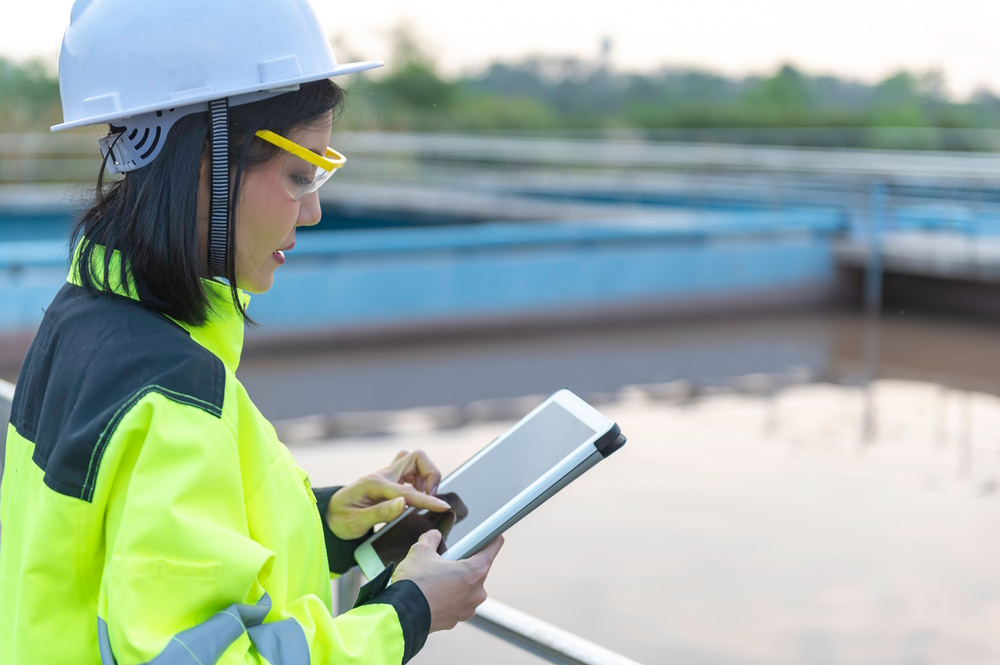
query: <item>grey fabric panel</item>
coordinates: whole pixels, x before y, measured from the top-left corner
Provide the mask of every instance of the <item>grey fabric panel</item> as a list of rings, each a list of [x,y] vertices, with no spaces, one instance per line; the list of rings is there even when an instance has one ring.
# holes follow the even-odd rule
[[[110,641],[107,624],[102,618],[98,617],[98,630],[99,648],[102,665],[117,665],[111,650]]]
[[[263,656],[273,665],[308,665],[310,661],[309,646],[302,628],[294,619],[287,619],[283,621],[263,624],[248,629],[248,633],[259,654]]]
[[[230,645],[245,632],[261,625],[271,608],[272,602],[266,593],[256,605],[233,604],[201,624],[175,635],[162,652],[146,665],[209,665],[215,663]],[[98,616],[98,633],[102,665],[118,665],[112,654],[107,624]],[[279,637],[270,641],[285,649],[284,643],[293,641],[287,634],[290,630],[286,628],[280,631]],[[308,648],[305,653],[305,660],[295,661],[277,661],[272,659],[272,663],[287,662],[299,662],[308,663]],[[303,644],[305,639],[302,629],[296,625]]]
[[[256,605],[233,604],[222,613],[227,613],[238,614],[240,620],[246,628],[262,624],[272,606],[271,599],[266,592]]]
[[[229,646],[245,632],[244,624],[238,618],[231,608],[240,607],[235,605],[222,612],[215,615],[202,624],[176,635],[162,652],[148,664],[151,665],[209,665],[215,663]]]

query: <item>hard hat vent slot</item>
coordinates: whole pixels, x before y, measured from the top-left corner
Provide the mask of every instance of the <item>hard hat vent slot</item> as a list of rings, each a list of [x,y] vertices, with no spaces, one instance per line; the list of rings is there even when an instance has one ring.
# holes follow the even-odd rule
[[[162,131],[162,127],[156,126],[153,139],[147,150],[140,155],[140,159],[145,160],[155,151],[159,144]],[[136,145],[136,150],[141,149],[148,137],[149,129],[147,128],[146,133],[143,137],[143,139],[140,143]]]
[[[137,150],[141,149],[145,144],[149,136],[150,132],[150,128],[146,127],[143,134],[142,138],[139,142],[134,144],[134,148]],[[131,135],[130,140],[134,138]],[[159,127],[156,128],[159,130]]]

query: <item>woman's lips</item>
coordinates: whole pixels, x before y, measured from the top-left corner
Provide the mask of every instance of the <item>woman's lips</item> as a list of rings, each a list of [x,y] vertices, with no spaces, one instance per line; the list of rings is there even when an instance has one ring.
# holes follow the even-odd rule
[[[289,251],[295,247],[295,243],[294,240],[291,244],[286,247],[276,251],[272,253],[272,257],[276,260],[279,265],[283,265],[285,261],[285,257],[284,252]]]

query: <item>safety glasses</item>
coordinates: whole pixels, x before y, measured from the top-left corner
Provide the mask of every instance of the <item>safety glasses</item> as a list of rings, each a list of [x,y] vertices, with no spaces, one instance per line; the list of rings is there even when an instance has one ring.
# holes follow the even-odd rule
[[[325,154],[322,156],[298,144],[269,130],[260,130],[254,135],[296,156],[305,162],[302,166],[301,173],[292,173],[282,178],[284,187],[293,200],[297,200],[315,191],[321,186],[341,167],[346,163],[346,158],[331,147],[327,147]]]

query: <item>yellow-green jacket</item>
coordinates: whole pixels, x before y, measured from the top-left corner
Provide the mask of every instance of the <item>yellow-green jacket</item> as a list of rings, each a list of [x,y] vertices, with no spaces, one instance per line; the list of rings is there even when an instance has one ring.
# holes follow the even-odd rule
[[[405,663],[424,645],[431,621],[426,600],[413,582],[396,583],[345,615],[332,617],[331,574],[348,569],[355,544],[338,541],[321,518],[333,490],[315,491],[235,376],[243,341],[243,324],[223,284],[205,282],[216,296],[209,322],[199,327],[186,326],[141,306],[120,284],[111,284],[117,295],[88,293],[77,284],[75,263],[68,282],[50,305],[20,373],[7,434],[7,451],[0,501],[0,662],[7,665],[224,663],[318,664],[329,663]]]

